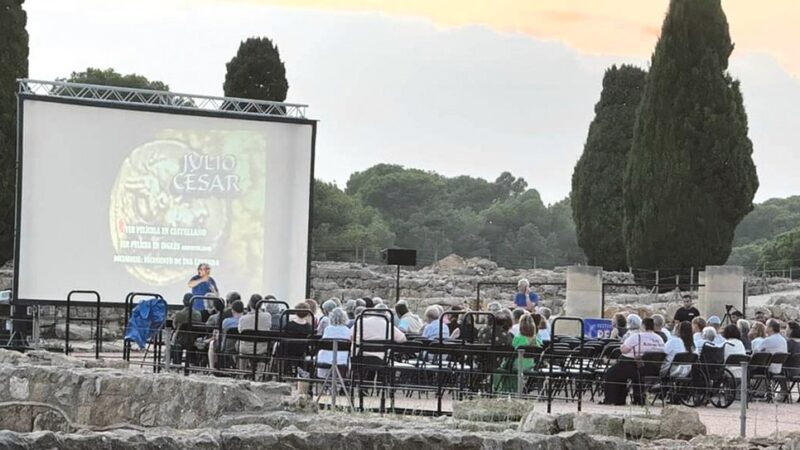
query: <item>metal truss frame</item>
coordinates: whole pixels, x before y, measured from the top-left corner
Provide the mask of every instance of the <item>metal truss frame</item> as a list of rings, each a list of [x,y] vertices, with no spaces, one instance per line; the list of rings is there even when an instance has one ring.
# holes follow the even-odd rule
[[[120,105],[146,105],[164,108],[194,111],[201,110],[224,114],[247,115],[266,117],[275,117],[305,119],[308,105],[236,98],[196,95],[143,89],[73,83],[58,81],[46,81],[26,79],[18,79],[18,93],[39,96],[81,99]]]

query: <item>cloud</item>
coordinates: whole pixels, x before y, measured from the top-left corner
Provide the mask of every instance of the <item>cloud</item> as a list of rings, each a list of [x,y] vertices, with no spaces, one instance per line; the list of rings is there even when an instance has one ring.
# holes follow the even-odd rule
[[[499,32],[522,33],[540,39],[561,41],[580,52],[589,54],[640,57],[648,57],[652,51],[668,6],[668,0],[498,0],[491,2],[483,0],[463,0],[456,2],[440,0],[235,0],[250,3],[278,5],[288,7],[341,11],[359,11],[425,18],[442,27],[462,27],[472,25],[482,25]],[[760,52],[771,54],[793,77],[800,77],[800,54],[795,47],[800,40],[800,28],[795,24],[800,15],[800,0],[771,0],[767,3],[748,0],[725,0],[723,3],[739,53]]]

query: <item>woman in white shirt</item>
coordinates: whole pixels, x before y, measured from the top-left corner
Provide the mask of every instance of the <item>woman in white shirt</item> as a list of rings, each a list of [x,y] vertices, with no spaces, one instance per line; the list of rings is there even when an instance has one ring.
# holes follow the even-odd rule
[[[347,314],[342,308],[337,307],[328,314],[329,324],[325,328],[321,339],[326,340],[345,340],[350,341],[352,336],[352,330],[346,326],[348,318]],[[340,345],[337,349],[337,365],[342,366],[347,366],[349,359],[349,354],[350,350],[349,346]],[[320,350],[317,355],[317,364],[323,363],[326,364],[333,364],[333,352],[328,350]],[[317,369],[317,376],[324,379],[327,375],[328,369]]]
[[[661,375],[673,377],[687,376],[691,369],[691,366],[684,366],[676,367],[670,370],[671,364],[675,356],[679,353],[688,353],[694,351],[694,345],[692,325],[688,320],[680,323],[676,326],[675,333],[666,343],[664,349],[666,356],[661,369]],[[667,373],[668,369],[671,372]]]
[[[746,355],[746,350],[741,338],[740,329],[735,325],[731,324],[723,329],[722,335],[725,340],[724,349],[724,356],[725,362],[732,355]],[[736,378],[741,378],[741,367],[727,367]]]
[[[750,338],[752,351],[755,352],[759,349],[761,343],[766,337],[766,328],[764,324],[755,320],[751,325],[750,331],[748,335],[749,340]]]

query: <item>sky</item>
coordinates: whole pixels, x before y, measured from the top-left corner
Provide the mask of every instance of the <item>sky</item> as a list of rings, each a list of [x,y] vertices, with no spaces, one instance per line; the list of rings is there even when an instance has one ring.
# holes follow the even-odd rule
[[[647,68],[668,4],[668,0],[402,0],[27,0],[31,79],[61,78],[90,66],[138,73],[168,83],[173,91],[221,96],[226,62],[233,57],[241,40],[251,36],[269,36],[279,47],[290,85],[287,101],[309,104],[308,117],[318,120],[316,176],[344,187],[351,173],[382,162],[435,171],[448,176],[467,174],[493,180],[504,170],[525,178],[549,204],[568,196],[573,167],[582,150],[606,67],[624,62]],[[800,2],[793,0],[723,0],[735,46],[729,72],[741,82],[760,183],[755,201],[800,194],[800,162],[796,134],[800,126],[800,26]]]

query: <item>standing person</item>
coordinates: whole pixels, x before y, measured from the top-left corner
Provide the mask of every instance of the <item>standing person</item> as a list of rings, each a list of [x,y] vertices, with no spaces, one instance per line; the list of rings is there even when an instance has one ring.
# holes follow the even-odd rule
[[[213,277],[210,276],[211,269],[209,264],[205,263],[201,263],[197,269],[198,273],[189,280],[188,285],[193,296],[206,296],[209,294],[213,294],[218,295],[219,291],[216,283]],[[200,311],[205,309],[204,301],[197,299],[193,305],[193,309]]]
[[[683,306],[677,310],[674,316],[673,320],[679,323],[685,321],[692,322],[694,318],[700,316],[700,312],[695,308],[693,307],[693,303],[691,293],[685,291],[682,295]]]
[[[514,297],[514,304],[519,308],[523,308],[533,312],[538,305],[539,299],[539,295],[530,289],[530,282],[524,278],[518,281],[517,291]]]

